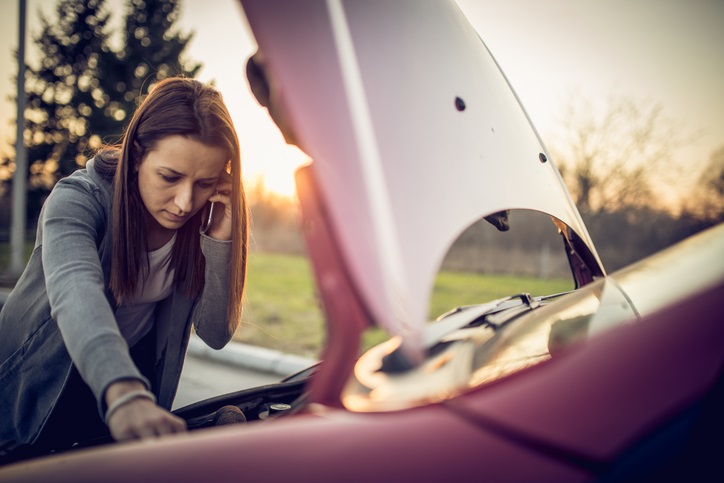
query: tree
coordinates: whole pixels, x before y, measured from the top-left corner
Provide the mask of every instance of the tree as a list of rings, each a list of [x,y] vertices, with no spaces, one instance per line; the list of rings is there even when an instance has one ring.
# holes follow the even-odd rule
[[[113,47],[110,40],[114,33],[109,27],[111,16],[107,9],[105,0],[59,0],[56,9],[56,18],[51,21],[42,15],[40,34],[34,39],[39,51],[39,65],[27,67],[26,76],[27,103],[25,141],[28,148],[29,180],[28,215],[31,220],[36,217],[43,200],[56,181],[83,166],[93,151],[102,145],[117,142],[139,100],[157,80],[174,75],[195,76],[202,65],[185,66],[182,55],[192,35],[179,33],[174,25],[179,15],[178,0],[129,0],[120,37],[120,47]]]
[[[182,55],[193,34],[182,34],[173,27],[180,14],[176,0],[130,0],[131,8],[125,19],[124,40],[124,47],[120,53],[121,65],[124,69],[118,75],[121,82],[113,86],[116,92],[123,95],[126,102],[136,103],[138,93],[149,91],[155,81],[175,76],[195,77],[201,67],[201,63],[187,66],[182,61]],[[128,108],[132,108],[136,105],[129,105]]]
[[[26,91],[27,99],[25,139],[30,169],[29,187],[31,191],[48,191],[60,177],[65,176],[84,163],[83,154],[92,145],[90,126],[99,132],[106,132],[116,124],[105,116],[107,97],[100,83],[104,76],[104,68],[115,61],[108,47],[108,14],[104,12],[104,0],[85,0],[81,2],[62,0],[56,7],[57,20],[51,21],[41,15],[41,34],[34,40],[39,50],[41,60],[37,67],[27,66]]]
[[[655,186],[668,182],[666,175],[671,167],[672,153],[684,143],[682,132],[672,121],[664,117],[661,105],[657,104],[638,103],[629,97],[614,94],[603,102],[596,102],[574,95],[565,109],[562,124],[564,134],[554,151],[561,172],[580,210],[586,213],[602,211],[616,211],[635,208],[660,206],[660,200],[655,197]]]
[[[724,144],[711,154],[711,155],[708,163],[698,178],[697,189],[693,194],[686,208],[687,211],[694,214],[698,219],[708,225],[713,225],[718,223],[724,221]]]
[[[694,136],[686,134],[671,120],[664,117],[662,105],[635,101],[627,96],[615,95],[596,102],[573,95],[564,112],[563,135],[553,147],[554,158],[595,243],[607,271],[615,270],[660,250],[703,228],[701,223],[694,223],[686,212],[676,217],[673,209],[681,206],[667,206],[660,193],[667,192],[676,180],[677,171],[686,166],[672,155]]]

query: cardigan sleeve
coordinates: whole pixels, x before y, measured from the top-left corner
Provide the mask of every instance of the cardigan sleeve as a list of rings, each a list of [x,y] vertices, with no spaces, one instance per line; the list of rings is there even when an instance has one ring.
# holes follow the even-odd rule
[[[206,261],[204,290],[192,313],[192,320],[197,334],[206,344],[215,349],[219,349],[223,347],[230,341],[235,333],[230,329],[238,326],[238,322],[230,324],[228,318],[228,299],[231,269],[231,241],[220,241],[203,234],[201,234],[201,249]]]
[[[40,222],[42,226],[42,257],[46,286],[53,319],[56,320],[67,349],[80,374],[92,390],[101,407],[103,395],[109,384],[120,379],[138,379],[148,386],[148,382],[140,373],[130,357],[127,344],[119,331],[111,305],[107,299],[104,274],[98,251],[103,236],[106,236],[106,226],[108,214],[99,198],[99,190],[89,179],[71,176],[59,182],[45,202]]]

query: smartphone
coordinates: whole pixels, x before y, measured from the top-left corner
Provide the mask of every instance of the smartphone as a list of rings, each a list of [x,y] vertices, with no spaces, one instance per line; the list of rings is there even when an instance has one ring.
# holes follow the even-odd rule
[[[209,209],[208,216],[204,224],[202,221],[202,225],[200,231],[201,234],[206,234],[207,231],[211,225],[212,221],[213,214],[215,202],[212,202]]]

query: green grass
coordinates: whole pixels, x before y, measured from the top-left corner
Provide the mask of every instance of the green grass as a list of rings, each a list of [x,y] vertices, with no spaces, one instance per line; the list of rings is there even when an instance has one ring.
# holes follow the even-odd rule
[[[487,275],[465,272],[440,272],[437,277],[433,292],[430,313],[432,319],[456,307],[480,303],[528,291],[531,295],[546,295],[562,292],[573,289],[573,280],[555,279],[541,279],[530,277],[507,275]]]
[[[309,357],[318,357],[325,337],[323,318],[313,285],[311,268],[306,257],[264,253],[252,253],[249,262],[245,304],[241,327],[235,339],[239,341]],[[535,295],[556,293],[573,288],[571,280],[541,280],[533,278],[502,275],[486,275],[458,272],[441,272],[437,278],[433,292],[430,313],[430,320],[455,307],[483,302],[525,291]],[[388,337],[384,331],[377,329],[364,333],[363,348],[367,348],[384,340]]]
[[[242,323],[235,337],[238,341],[310,357],[316,357],[323,341],[324,333],[323,320],[312,281],[311,268],[307,259],[301,256],[261,253],[251,253],[249,261]]]

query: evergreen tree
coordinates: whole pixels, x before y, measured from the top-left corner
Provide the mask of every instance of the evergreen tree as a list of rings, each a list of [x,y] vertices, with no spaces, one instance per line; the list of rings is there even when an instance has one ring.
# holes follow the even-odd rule
[[[106,119],[104,113],[108,99],[100,82],[103,78],[103,66],[114,63],[113,55],[108,46],[108,14],[104,12],[104,0],[85,0],[81,2],[61,0],[56,9],[57,20],[53,22],[41,15],[41,34],[34,40],[39,50],[40,60],[38,67],[28,66],[26,72],[26,94],[27,98],[25,138],[30,169],[29,190],[44,193],[53,186],[57,179],[70,173],[84,162],[83,154],[91,143],[91,125],[100,132],[108,129],[113,123]]]
[[[182,61],[182,55],[188,43],[192,39],[193,33],[184,35],[174,28],[180,12],[176,0],[129,0],[130,10],[125,19],[124,48],[120,53],[121,65],[124,69],[120,74],[122,85],[115,86],[117,92],[123,92],[125,102],[134,102],[140,93],[146,94],[156,81],[175,76],[195,77],[202,64],[186,66]],[[126,107],[130,109],[136,108],[134,104]]]
[[[25,139],[28,150],[29,171],[28,218],[35,219],[44,198],[57,180],[80,168],[100,145],[116,143],[136,106],[139,95],[146,94],[156,81],[172,76],[194,77],[200,68],[200,63],[187,68],[181,58],[193,34],[182,34],[175,27],[179,14],[178,0],[129,0],[121,32],[118,32],[121,45],[114,48],[111,41],[113,34],[109,27],[111,16],[105,0],[59,0],[56,10],[57,19],[52,22],[41,16],[41,33],[34,39],[40,54],[39,65],[26,67],[26,91],[27,99]]]

